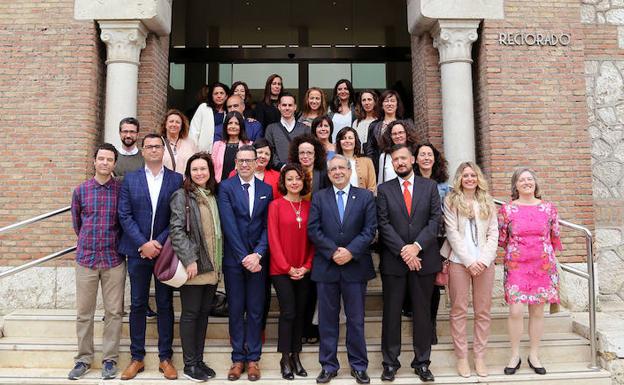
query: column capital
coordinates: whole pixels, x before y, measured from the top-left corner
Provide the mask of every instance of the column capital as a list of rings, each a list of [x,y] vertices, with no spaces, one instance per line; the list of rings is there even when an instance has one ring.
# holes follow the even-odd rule
[[[107,45],[107,57],[106,64],[117,63],[125,63],[139,65],[139,58],[142,49],[146,47],[146,39],[148,31],[141,21],[136,20],[118,21],[110,21],[100,20],[98,22],[101,29],[100,39]]]
[[[442,64],[456,62],[461,62],[472,63],[472,43],[476,41],[478,37],[477,29],[481,20],[438,20],[431,31],[434,47],[438,49],[439,53],[439,63]]]

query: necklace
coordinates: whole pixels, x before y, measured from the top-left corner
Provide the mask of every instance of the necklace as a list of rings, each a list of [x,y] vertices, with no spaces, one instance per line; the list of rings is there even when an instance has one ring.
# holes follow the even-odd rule
[[[301,229],[302,218],[301,215],[301,208],[302,202],[300,199],[298,209],[295,209],[295,207],[291,201],[287,201],[291,204],[290,205],[295,213],[296,217],[296,221],[298,225],[298,228]]]
[[[180,138],[178,135],[178,138],[173,143],[170,139],[169,142],[172,148],[172,151],[175,157],[177,154],[177,145]]]
[[[470,230],[471,234],[472,241],[476,248],[477,247],[478,247],[477,225],[475,218],[470,218],[469,221]]]

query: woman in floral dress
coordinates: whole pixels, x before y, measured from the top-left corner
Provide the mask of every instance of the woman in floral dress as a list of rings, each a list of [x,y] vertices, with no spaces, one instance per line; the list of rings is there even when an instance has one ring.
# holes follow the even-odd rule
[[[552,203],[541,200],[537,179],[533,170],[526,168],[515,169],[511,182],[511,202],[502,206],[499,213],[499,245],[505,249],[504,263],[505,269],[504,284],[505,298],[510,308],[508,324],[511,346],[511,356],[504,374],[514,374],[520,366],[521,361],[519,349],[520,339],[523,332],[523,319],[524,303],[528,304],[529,316],[530,353],[527,359],[530,367],[538,374],[547,373],[539,359],[539,346],[543,328],[544,304],[559,303],[559,278],[557,272],[557,261],[554,250],[561,250],[560,234],[557,210]]]

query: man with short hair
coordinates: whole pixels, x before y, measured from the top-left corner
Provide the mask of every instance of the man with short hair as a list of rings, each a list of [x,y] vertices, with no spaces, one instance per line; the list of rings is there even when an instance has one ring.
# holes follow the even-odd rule
[[[111,379],[116,377],[119,343],[122,325],[123,305],[126,271],[125,259],[117,253],[117,243],[121,232],[117,216],[117,208],[121,183],[113,178],[112,174],[118,155],[114,146],[106,142],[97,148],[94,156],[95,176],[77,187],[73,192],[71,208],[73,228],[78,237],[76,253],[76,299],[77,313],[76,328],[78,343],[78,353],[75,358],[75,365],[68,375],[69,380],[77,380],[87,373],[91,366],[94,358],[94,344],[93,340],[94,316],[97,300],[98,284],[102,286],[102,296],[106,319],[104,326],[102,342],[102,379]]]
[[[382,381],[393,381],[400,364],[398,357],[401,351],[401,311],[407,286],[409,291],[413,312],[412,320],[414,357],[411,366],[422,381],[434,381],[434,377],[429,369],[431,350],[431,302],[436,272],[441,271],[441,261],[437,238],[441,213],[441,207],[437,185],[432,179],[424,178],[415,175],[413,169],[415,159],[410,149],[405,145],[395,145],[391,151],[392,163],[397,177],[378,186],[377,207],[379,227],[379,241],[381,245],[380,266],[383,294],[382,342],[383,370],[381,377]]]
[[[260,138],[264,137],[264,134],[262,125],[259,121],[249,118],[245,118],[245,129],[248,139],[253,142]],[[245,104],[242,98],[238,95],[232,95],[226,99],[226,110],[228,113],[234,111],[239,112],[243,116],[245,109]],[[223,129],[223,124],[220,124],[215,127],[214,142],[222,139]]]
[[[260,379],[259,363],[262,346],[261,338],[262,324],[265,302],[265,289],[269,263],[267,255],[268,244],[267,231],[268,206],[272,198],[272,188],[255,177],[256,161],[257,156],[255,148],[249,145],[243,145],[238,150],[235,161],[238,174],[220,183],[218,197],[219,211],[224,239],[224,254],[222,263],[228,302],[229,320],[229,332],[232,349],[232,365],[228,373],[228,380],[233,381],[239,379],[247,364],[248,380],[253,381]]]
[[[155,261],[169,234],[170,207],[169,202],[171,195],[182,185],[182,175],[163,167],[163,157],[165,149],[164,139],[156,134],[150,133],[143,138],[142,151],[146,166],[125,175],[121,190],[118,208],[119,220],[123,230],[118,251],[127,258],[131,289],[130,334],[131,343],[130,348],[132,361],[122,374],[121,379],[126,380],[133,378],[140,372],[144,370],[146,315],[150,287]],[[177,372],[171,360],[173,352],[172,348],[174,316],[173,311],[173,293],[172,288],[155,279],[155,284],[158,319],[158,346],[160,362],[159,369],[167,379],[177,379]]]
[[[343,155],[337,155],[328,162],[328,174],[333,186],[319,191],[313,195],[308,224],[308,234],[315,248],[311,279],[317,283],[320,343],[319,359],[322,369],[316,380],[317,383],[327,383],[336,376],[339,368],[337,353],[339,330],[340,299],[343,299],[346,318],[346,345],[351,374],[359,384],[370,384],[370,379],[367,373],[368,362],[364,326],[364,307],[367,282],[376,276],[369,247],[375,235],[377,225],[374,198],[370,191],[350,185],[351,164]]]
[[[289,149],[290,143],[294,138],[304,134],[310,134],[310,127],[296,120],[295,113],[297,106],[295,96],[289,93],[285,92],[280,95],[278,105],[278,109],[281,115],[280,121],[269,125],[265,131],[265,137],[273,150],[273,156],[274,168],[279,169],[288,162]]]
[[[143,157],[136,144],[138,139],[140,125],[138,119],[131,117],[126,117],[119,122],[119,132],[122,145],[119,151],[119,156],[114,168],[114,176],[120,180],[123,180],[124,175],[129,172],[134,171],[144,166],[144,162]]]

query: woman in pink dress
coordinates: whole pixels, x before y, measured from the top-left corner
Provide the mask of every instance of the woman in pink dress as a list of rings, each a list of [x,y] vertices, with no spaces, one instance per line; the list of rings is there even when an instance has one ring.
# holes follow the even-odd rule
[[[520,340],[523,330],[523,317],[524,303],[528,304],[529,316],[530,353],[527,359],[530,367],[538,374],[546,374],[546,370],[541,364],[538,353],[540,341],[543,330],[544,304],[559,303],[559,278],[557,272],[557,262],[555,250],[562,250],[557,210],[552,203],[541,200],[537,179],[533,170],[526,168],[515,169],[511,182],[511,202],[502,206],[499,213],[499,245],[505,249],[504,263],[505,269],[504,282],[505,298],[510,308],[508,324],[512,353],[504,374],[514,374],[521,364],[519,348]]]

